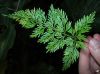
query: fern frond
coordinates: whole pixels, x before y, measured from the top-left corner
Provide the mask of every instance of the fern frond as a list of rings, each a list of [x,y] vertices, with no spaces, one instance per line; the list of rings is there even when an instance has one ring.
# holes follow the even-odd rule
[[[46,48],[47,50],[47,52],[54,52],[59,49],[59,40],[57,39],[55,39],[51,42],[49,42]]]
[[[45,28],[41,25],[38,27],[34,29],[36,30],[33,30],[32,34],[29,36],[32,38],[36,37],[40,37],[40,35],[44,34],[44,32]]]
[[[89,32],[89,31],[91,28],[91,23],[93,23],[95,14],[97,12],[92,12],[90,15],[86,16],[85,16],[81,19],[78,20],[75,24],[75,30],[77,34],[81,33],[80,34],[84,33]]]
[[[78,33],[77,36],[76,36],[79,41],[84,41],[86,38],[86,36],[80,33]]]
[[[56,28],[56,30],[62,33],[63,31],[64,33],[64,30],[65,26],[68,21],[68,18],[65,12],[59,9],[53,9],[55,8],[51,5],[50,9],[48,13],[48,21],[46,21],[52,24],[47,26],[50,26]],[[54,30],[55,30],[55,29],[54,28]]]
[[[45,32],[38,41],[38,42],[46,44],[44,43],[46,43],[50,41],[53,41],[54,37],[54,34],[46,32]]]
[[[69,68],[72,63],[73,65],[74,61],[75,63],[78,57],[79,57],[79,53],[75,47],[71,47],[69,46],[65,49],[64,53],[63,62],[63,70],[65,70]],[[74,56],[74,57],[73,58],[73,56]],[[70,59],[70,60],[69,61],[69,59]]]
[[[19,22],[23,27],[28,28],[33,28],[32,34],[30,35],[32,38],[37,37],[39,38],[38,42],[43,43],[48,45],[46,46],[47,52],[51,52],[52,53],[57,51],[57,50],[66,48],[64,52],[63,63],[64,63],[63,66],[63,70],[64,70],[70,67],[72,63],[73,64],[76,61],[79,56],[79,54],[78,49],[80,48],[84,48],[85,46],[83,42],[85,40],[86,36],[83,34],[90,31],[89,30],[91,29],[91,23],[93,23],[95,14],[95,12],[94,12],[89,15],[85,16],[81,19],[80,19],[76,22],[74,27],[71,26],[72,23],[68,20],[68,18],[66,14],[63,10],[59,9],[60,8],[56,9],[52,6],[54,5],[51,5],[47,15],[45,15],[45,12],[40,9],[38,9],[28,10],[28,9],[24,11],[25,10],[21,10],[7,16]]]
[[[80,48],[84,49],[86,47],[82,41],[76,41],[76,48]]]
[[[66,43],[64,39],[59,39],[61,40],[55,39],[53,39],[53,41],[48,43],[47,48],[46,46],[47,52],[54,52],[58,50],[58,49],[62,49],[65,45]]]
[[[69,46],[73,46],[74,42],[74,41],[71,37],[70,35],[69,37],[68,37],[64,40],[66,40],[66,45]]]
[[[40,9],[35,10],[37,9],[32,10],[26,9],[28,10],[23,11],[25,10],[21,10],[16,12],[12,14],[9,14],[8,16],[13,19],[19,22],[23,27],[27,28],[31,28],[38,24],[38,25],[42,24],[46,21],[45,17],[45,13]]]

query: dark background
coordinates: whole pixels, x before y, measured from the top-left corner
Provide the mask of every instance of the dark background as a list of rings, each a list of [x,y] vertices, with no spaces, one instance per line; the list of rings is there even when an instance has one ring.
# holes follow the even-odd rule
[[[38,43],[37,42],[37,38],[33,39],[29,38],[29,34],[30,35],[32,31],[31,29],[27,30],[21,27],[22,26],[17,24],[19,23],[12,21],[12,24],[14,24],[16,32],[16,35],[13,47],[8,51],[6,59],[7,63],[7,67],[5,71],[5,74],[78,74],[78,60],[77,58],[77,62],[72,65],[71,66],[70,68],[65,71],[62,71],[62,62],[63,52],[60,50],[56,52],[51,54],[47,53],[46,55],[45,51],[46,53],[45,45]],[[51,4],[53,4],[55,8],[59,8],[64,10],[68,15],[69,20],[73,22],[73,24],[74,26],[74,22],[80,18],[84,15],[90,14],[91,12],[96,11],[96,15],[95,20],[92,26],[92,30],[86,35],[92,35],[96,33],[100,33],[100,0],[18,0],[0,0],[0,5],[1,3],[0,9],[0,13],[11,13],[17,10],[26,9],[31,9],[35,7],[38,8],[40,7],[42,9],[46,12],[48,12],[48,10]],[[2,23],[2,19],[1,17],[0,22],[1,25]],[[5,22],[3,22],[3,23],[7,23]],[[5,20],[4,18],[3,20]]]

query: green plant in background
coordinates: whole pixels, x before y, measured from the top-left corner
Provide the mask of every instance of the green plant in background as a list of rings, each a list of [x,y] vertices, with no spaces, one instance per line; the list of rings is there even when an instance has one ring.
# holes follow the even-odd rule
[[[11,24],[9,23],[9,25],[7,24],[7,21],[6,21],[6,24],[0,25],[0,30],[2,30],[4,25],[7,28],[3,31],[3,33],[0,34],[0,74],[5,74],[5,70],[7,66],[7,61],[6,61],[7,54],[9,49],[11,49],[14,43],[15,37],[16,36],[16,32],[15,32],[14,24]],[[7,20],[7,19],[6,19]],[[9,22],[9,21],[8,21]],[[2,29],[1,29],[2,28]]]
[[[22,26],[23,27],[27,29],[32,28],[33,28],[33,31],[31,35],[29,36],[32,38],[39,37],[38,42],[42,43],[47,44],[46,48],[48,53],[49,52],[52,53],[58,50],[59,49],[64,50],[64,55],[62,61],[63,59],[63,70],[65,70],[71,66],[71,64],[72,64],[76,61],[79,56],[79,52],[78,49],[80,48],[84,48],[85,46],[83,42],[85,39],[86,38],[85,34],[87,31],[88,33],[91,28],[91,23],[93,23],[95,14],[95,12],[93,12],[89,15],[85,16],[82,16],[84,17],[75,22],[75,26],[73,28],[71,24],[72,24],[68,19],[67,14],[62,10],[58,8],[59,9],[55,9],[52,4],[49,11],[47,15],[45,14],[46,13],[39,8],[39,9],[28,10],[30,9],[24,10],[26,11],[22,10],[18,11],[12,14],[6,15],[9,17],[19,22]]]
[[[11,49],[13,46],[16,34],[15,27],[15,25],[10,22],[12,21],[7,18],[0,15],[0,18],[2,18],[0,21],[1,22],[0,25],[0,74],[5,74],[6,66],[7,68],[7,64],[6,57],[7,59],[7,54],[10,48]],[[0,13],[1,13],[1,12],[0,11]]]
[[[14,25],[11,20],[6,17],[2,16],[2,14],[7,14],[11,12],[12,10],[16,11],[15,10],[20,9],[23,7],[25,0],[20,0],[22,1],[18,0],[18,1],[16,5],[15,6],[13,5],[17,2],[15,1],[9,0],[8,2],[6,1],[3,2],[3,0],[1,0],[0,5],[0,74],[5,74],[5,70],[6,70],[8,65],[7,62],[8,62],[7,57],[8,51],[13,47],[16,35],[15,27],[15,23]],[[17,8],[14,10],[15,9],[10,8],[11,6]],[[12,4],[8,3],[11,2],[12,2]]]

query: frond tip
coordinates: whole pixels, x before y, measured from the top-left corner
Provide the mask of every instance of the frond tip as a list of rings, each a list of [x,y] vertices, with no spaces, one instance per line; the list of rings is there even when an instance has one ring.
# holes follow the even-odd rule
[[[17,21],[25,28],[31,28],[35,26],[37,24],[44,23],[45,21],[45,13],[40,9],[36,9],[32,10],[26,9],[25,11],[23,10],[18,11],[12,14],[9,14],[8,16],[13,19]]]
[[[62,70],[64,70],[68,69],[71,65],[72,64],[75,62],[76,62],[77,58],[79,57],[79,53],[76,48],[72,47],[67,47],[64,52],[63,62],[63,66]]]
[[[95,15],[96,12],[95,11],[93,12],[89,15],[88,16],[84,16],[83,18],[78,20],[75,24],[75,31],[80,33],[84,33],[89,32],[89,31],[91,28],[91,23],[93,23],[93,22],[95,18],[94,19]]]

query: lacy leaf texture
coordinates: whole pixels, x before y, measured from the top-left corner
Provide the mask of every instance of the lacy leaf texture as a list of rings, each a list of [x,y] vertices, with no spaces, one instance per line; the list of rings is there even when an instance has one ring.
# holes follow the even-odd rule
[[[9,17],[19,22],[22,26],[23,27],[27,29],[28,29],[32,28],[33,30],[31,35],[29,36],[32,38],[38,37],[38,42],[45,44],[47,44],[46,48],[48,53],[49,52],[52,53],[60,49],[64,51],[63,57],[62,62],[63,60],[63,68],[61,69],[65,70],[71,66],[71,64],[72,64],[77,60],[79,56],[79,52],[78,49],[80,48],[84,48],[85,46],[83,42],[86,37],[84,33],[89,32],[89,31],[91,28],[91,24],[93,23],[95,15],[95,11],[91,13],[92,14],[85,16],[84,14],[83,18],[82,18],[77,21],[76,22],[74,26],[75,27],[72,27],[71,23],[68,19],[67,14],[62,10],[58,8],[59,9],[56,9],[51,5],[47,15],[46,15],[44,11],[39,8],[37,9],[33,8],[35,9],[29,10],[29,9],[17,11],[13,13],[8,15],[8,17]]]

